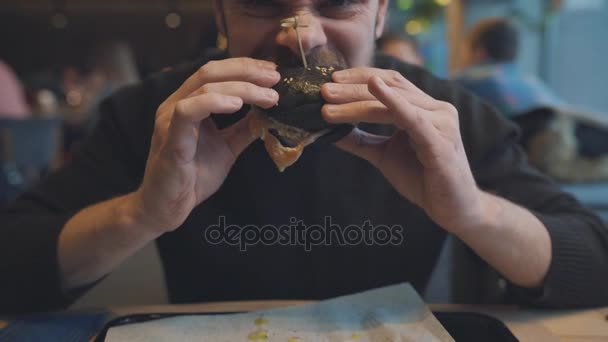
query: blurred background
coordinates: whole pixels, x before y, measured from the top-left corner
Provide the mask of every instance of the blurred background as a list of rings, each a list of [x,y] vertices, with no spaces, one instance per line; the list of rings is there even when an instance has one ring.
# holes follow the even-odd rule
[[[166,68],[201,56],[205,50],[226,43],[217,35],[210,0],[0,0],[0,168],[0,203],[6,203],[24,189],[71,159],[96,122],[98,103],[121,87],[134,83]],[[470,30],[483,19],[503,17],[516,29],[518,36],[518,52],[512,63],[526,79],[533,79],[569,109],[576,108],[571,134],[574,140],[593,136],[591,146],[607,145],[581,162],[575,158],[574,170],[597,168],[589,178],[570,177],[581,172],[551,174],[552,168],[547,166],[547,172],[602,216],[608,207],[608,186],[603,185],[608,176],[608,102],[608,66],[605,61],[608,55],[608,0],[391,0],[387,31],[413,41],[418,61],[439,77],[456,79],[471,64]],[[164,285],[156,254],[152,246],[141,252],[80,301],[76,306],[165,302]],[[578,159],[581,148],[575,147],[573,152]],[[139,289],[128,292],[126,286]]]

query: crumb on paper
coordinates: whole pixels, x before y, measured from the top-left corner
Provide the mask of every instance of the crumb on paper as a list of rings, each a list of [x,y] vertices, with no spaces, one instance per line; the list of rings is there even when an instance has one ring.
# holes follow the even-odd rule
[[[262,317],[258,317],[254,322],[256,326],[260,326],[262,325],[269,324],[269,320],[266,319]]]
[[[253,332],[252,332],[248,335],[248,339],[251,341],[267,341],[268,339],[268,334],[267,330],[263,329],[259,329]]]

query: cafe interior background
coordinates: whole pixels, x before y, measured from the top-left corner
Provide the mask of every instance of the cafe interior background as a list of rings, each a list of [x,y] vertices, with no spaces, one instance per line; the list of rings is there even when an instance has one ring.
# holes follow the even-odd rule
[[[201,0],[0,0],[0,60],[13,70],[24,92],[27,103],[27,116],[18,119],[32,124],[12,126],[0,114],[0,170],[7,186],[0,188],[0,203],[5,203],[25,188],[70,160],[95,123],[97,106],[102,99],[117,89],[187,60],[196,59],[206,49],[224,44],[215,31],[211,1]],[[392,31],[404,31],[417,37],[427,68],[440,77],[450,77],[462,67],[461,49],[466,30],[479,20],[487,17],[502,16],[512,18],[521,34],[521,47],[517,65],[524,71],[541,79],[559,96],[573,105],[608,119],[608,65],[606,61],[608,54],[608,0],[391,0],[389,26]],[[166,303],[167,299],[161,267],[154,245],[150,245],[129,260],[76,303],[74,307]],[[450,291],[445,280],[452,274],[447,256],[442,258],[424,298],[430,302],[450,302]],[[605,217],[603,210],[608,208],[608,185],[601,184],[583,185],[576,192],[580,200]],[[2,83],[0,92],[9,91]]]

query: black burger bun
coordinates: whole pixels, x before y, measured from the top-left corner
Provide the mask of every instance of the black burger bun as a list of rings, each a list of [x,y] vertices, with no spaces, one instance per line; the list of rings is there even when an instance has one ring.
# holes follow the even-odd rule
[[[349,134],[355,126],[351,124],[330,124],[323,119],[321,112],[322,107],[325,103],[320,91],[323,84],[331,81],[331,74],[338,69],[334,67],[313,66],[306,68],[302,67],[280,68],[278,70],[281,75],[281,80],[273,87],[279,94],[279,105],[263,110],[268,116],[281,123],[313,133],[328,130],[328,132],[316,140],[328,143],[337,141]]]

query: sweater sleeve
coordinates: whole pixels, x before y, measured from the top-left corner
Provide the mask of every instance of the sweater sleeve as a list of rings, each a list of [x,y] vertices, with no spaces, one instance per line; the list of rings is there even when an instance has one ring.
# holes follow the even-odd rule
[[[462,137],[472,170],[479,187],[509,200],[528,209],[544,224],[551,238],[552,258],[548,273],[539,289],[528,290],[510,286],[519,302],[539,306],[569,308],[608,305],[608,231],[607,227],[595,214],[584,208],[571,196],[561,191],[558,185],[529,165],[526,154],[518,144],[519,131],[512,123],[498,114],[495,109],[483,102],[455,83],[438,79],[421,69],[401,65],[403,74],[424,91],[438,99],[452,103],[458,109]]]
[[[604,223],[590,211],[584,208],[571,196],[560,191],[558,186],[530,166],[522,149],[514,143],[506,141],[484,159],[479,162],[476,174],[478,183],[483,189],[497,194],[530,210],[546,227],[550,236],[552,248],[552,258],[549,270],[540,288],[533,291],[513,286],[509,286],[514,297],[522,303],[545,307],[570,308],[608,305],[608,273],[604,270],[608,269],[608,231]]]
[[[50,175],[37,185],[27,191],[0,211],[0,273],[2,277],[0,284],[0,314],[42,311],[64,308],[78,297],[74,295],[62,292],[57,253],[58,238],[63,227],[72,216],[85,207],[131,191],[137,186],[139,177],[132,148],[125,136],[125,118],[119,124],[115,107],[121,98],[134,96],[134,88],[107,100],[101,107],[102,116],[93,133],[85,143],[77,157],[68,165],[59,171]],[[142,128],[136,127],[133,134],[144,134]],[[75,291],[80,294],[85,291]]]

